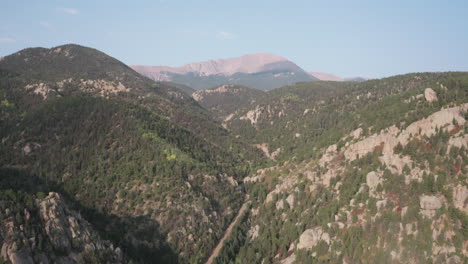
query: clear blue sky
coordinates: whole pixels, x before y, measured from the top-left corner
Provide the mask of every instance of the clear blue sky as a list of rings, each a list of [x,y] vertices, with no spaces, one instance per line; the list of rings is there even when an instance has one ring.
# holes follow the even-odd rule
[[[255,52],[269,52],[288,58],[306,70],[328,72],[343,76],[354,76],[381,77],[402,73],[422,71],[444,71],[455,70],[468,71],[468,0],[405,0],[333,1],[255,0],[196,0],[111,1],[97,0],[66,1],[62,0],[2,0],[0,12],[0,57],[27,47],[52,47],[68,43],[75,43],[96,48],[128,64],[161,65],[178,66],[186,63],[218,58],[227,58]]]

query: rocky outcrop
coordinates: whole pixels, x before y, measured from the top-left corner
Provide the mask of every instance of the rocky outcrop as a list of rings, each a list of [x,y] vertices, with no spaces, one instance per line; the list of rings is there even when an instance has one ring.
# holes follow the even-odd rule
[[[421,210],[420,211],[422,215],[426,217],[431,218],[435,215],[436,210],[440,209],[442,207],[442,203],[440,199],[436,196],[422,195],[420,198],[420,206]]]
[[[259,235],[259,229],[260,229],[259,225],[257,225],[253,227],[248,231],[247,237],[248,236],[250,240],[252,240],[256,239]]]
[[[297,246],[298,249],[311,249],[315,246],[321,241],[325,241],[328,245],[330,242],[330,237],[328,233],[324,232],[323,231],[321,227],[316,227],[314,228],[305,230],[301,235],[299,239],[299,242]]]
[[[369,187],[369,191],[372,196],[374,195],[378,185],[382,183],[382,179],[376,172],[372,171],[373,172],[369,172],[366,176],[366,182]]]
[[[41,96],[43,99],[47,99],[51,93],[55,94],[59,96],[69,87],[75,84],[79,89],[81,91],[89,93],[95,93],[102,97],[108,97],[113,94],[116,94],[120,92],[127,92],[131,91],[120,82],[109,81],[103,80],[83,80],[85,79],[75,80],[71,78],[57,82],[53,83],[37,83],[29,84],[25,86],[25,90]]]
[[[236,86],[238,85],[229,84],[225,84],[213,89],[209,89],[197,91],[192,94],[193,99],[199,102],[203,100],[207,95],[211,94],[215,94],[230,93],[235,95],[241,91],[242,87]]]
[[[271,159],[274,160],[276,160],[276,157],[280,154],[281,150],[282,149],[278,148],[274,151],[270,153],[269,151],[269,147],[267,143],[262,143],[264,144],[255,144],[255,148],[256,147],[261,150],[262,150],[265,155],[266,156]]]
[[[249,120],[254,127],[256,125],[264,110],[264,108],[260,106],[256,105],[258,106],[253,110],[248,111],[245,115],[240,117],[240,120]]]
[[[294,200],[295,202],[294,194],[290,194],[286,199],[286,201],[288,204],[290,208],[294,208]]]
[[[297,182],[297,177],[287,177],[283,179],[281,183],[276,185],[274,190],[267,194],[267,196],[265,200],[265,203],[269,203],[269,202],[273,201],[274,196],[283,192],[285,192],[291,189]]]
[[[453,202],[455,207],[465,213],[468,214],[468,188],[460,184],[453,188]]]
[[[281,263],[282,264],[293,264],[295,262],[296,256],[294,253],[292,254],[288,257],[282,260]]]
[[[456,107],[446,108],[432,114],[426,118],[412,123],[409,126],[402,130],[395,126],[388,127],[380,132],[348,145],[339,154],[336,145],[329,146],[319,161],[319,164],[323,167],[338,157],[342,153],[346,160],[352,161],[364,156],[367,154],[377,150],[381,152],[379,159],[393,174],[402,174],[404,166],[412,167],[413,162],[409,156],[398,155],[394,153],[394,148],[399,144],[406,146],[410,140],[415,138],[430,137],[436,134],[438,128],[448,132],[450,132],[466,123],[463,113],[468,110],[468,103]],[[416,167],[411,173],[405,176],[405,181],[408,185],[411,180],[420,180],[424,171]],[[465,137],[458,137],[452,138],[448,145],[459,146],[465,146]],[[350,134],[354,138],[362,133],[354,132]]]
[[[426,88],[424,92],[424,96],[426,100],[426,101],[431,102],[437,101],[438,99],[437,94],[434,90],[430,88]]]
[[[32,209],[22,208],[18,206],[15,213],[6,208],[4,216],[0,225],[0,234],[1,256],[4,260],[10,263],[32,263],[87,263],[92,259],[97,260],[102,263],[123,263],[124,261],[121,250],[115,247],[108,241],[102,240],[87,221],[82,218],[78,213],[68,208],[65,202],[58,193],[51,192],[45,199],[36,199]]]
[[[279,210],[284,209],[284,200],[282,199],[278,201],[277,201],[276,205],[276,209]]]
[[[451,137],[447,143],[447,152],[445,153],[449,154],[452,147],[462,148],[463,147],[468,148],[468,134],[463,135],[458,137]]]

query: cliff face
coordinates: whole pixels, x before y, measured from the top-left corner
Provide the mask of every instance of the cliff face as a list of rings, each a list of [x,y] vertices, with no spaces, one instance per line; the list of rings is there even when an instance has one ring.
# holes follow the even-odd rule
[[[0,234],[1,258],[8,263],[89,263],[93,262],[106,263],[123,263],[123,256],[119,247],[115,248],[112,243],[101,239],[99,235],[79,213],[70,209],[65,200],[57,193],[52,192],[45,198],[38,198],[32,195],[10,191],[5,191],[0,197]]]

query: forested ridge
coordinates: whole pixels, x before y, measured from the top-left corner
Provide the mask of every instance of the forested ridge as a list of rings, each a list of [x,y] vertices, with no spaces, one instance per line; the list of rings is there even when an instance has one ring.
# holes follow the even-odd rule
[[[231,232],[214,263],[465,263],[467,259],[467,152],[468,74],[463,72],[431,73],[415,73],[357,83],[319,81],[299,83],[265,92],[238,85],[225,85],[197,92],[183,85],[153,81],[140,75],[121,62],[97,50],[75,45],[65,45],[49,49],[37,48],[22,50],[0,60],[0,244],[3,248],[0,262],[24,261],[58,263],[205,263],[244,202],[250,206]]]
[[[300,84],[271,91],[251,105],[239,110],[228,123],[228,129],[255,144],[268,144],[270,151],[282,150],[270,167],[259,170],[244,180],[252,202],[251,214],[237,228],[218,259],[219,263],[460,263],[467,262],[466,229],[468,225],[467,147],[468,73],[449,73],[417,73],[358,83],[317,82]]]
[[[173,86],[152,82],[115,60],[97,51],[74,45],[68,45],[49,49],[30,49],[12,55],[1,61],[2,131],[1,167],[10,169],[2,171],[4,177],[18,169],[42,180],[49,190],[64,193],[77,204],[84,215],[100,231],[102,236],[120,247],[130,260],[149,264],[154,259],[164,262],[198,262],[206,256],[242,203],[243,194],[238,184],[262,160],[261,153],[232,137],[193,100]],[[4,182],[2,189],[13,188]],[[27,67],[38,67],[37,72]]]

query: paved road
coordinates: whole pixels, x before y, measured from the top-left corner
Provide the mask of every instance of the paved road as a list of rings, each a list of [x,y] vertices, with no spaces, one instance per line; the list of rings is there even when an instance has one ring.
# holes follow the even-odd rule
[[[233,221],[226,230],[222,238],[217,245],[210,256],[206,263],[207,264],[212,264],[214,260],[219,254],[220,253],[226,239],[230,236],[234,226],[235,226],[244,214],[247,209],[248,209],[248,205],[250,204],[250,200],[247,200],[242,206],[239,211],[237,215]]]

